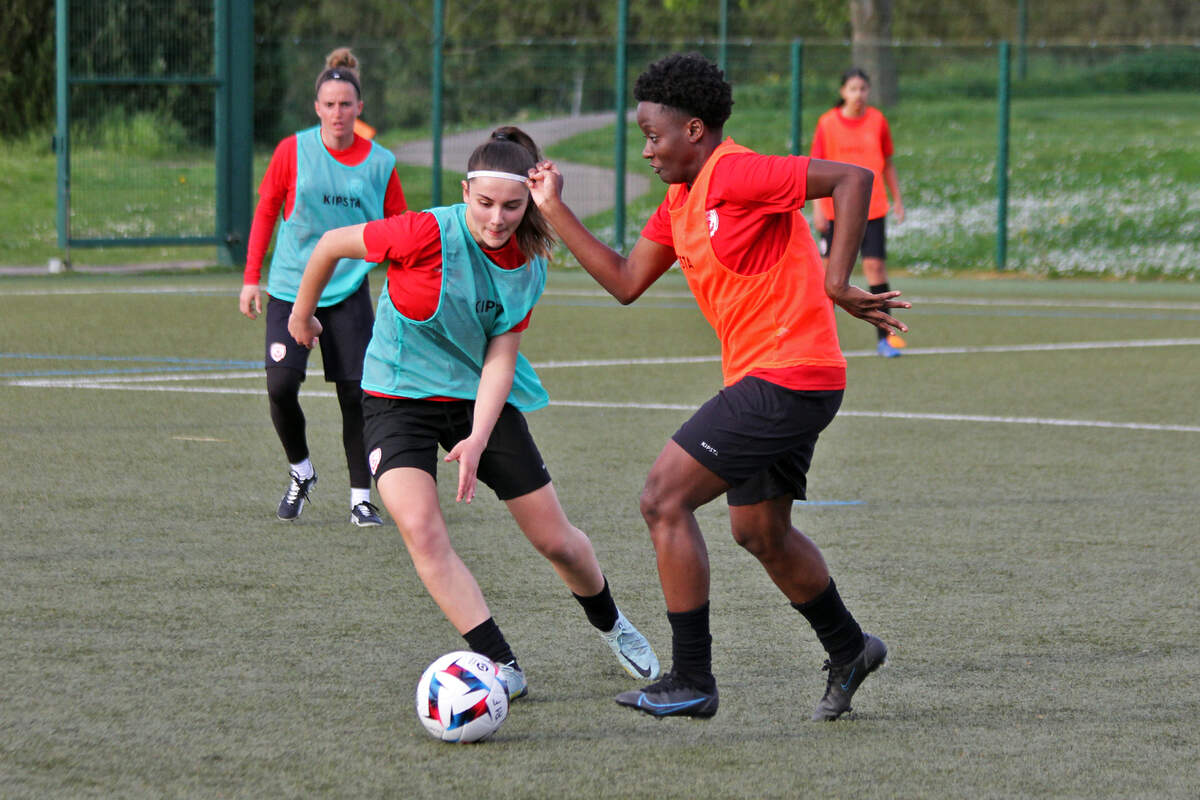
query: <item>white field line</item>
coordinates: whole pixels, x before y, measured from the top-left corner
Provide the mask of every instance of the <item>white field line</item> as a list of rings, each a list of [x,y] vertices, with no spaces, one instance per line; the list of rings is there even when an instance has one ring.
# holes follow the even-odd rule
[[[1200,338],[1173,338],[1090,342],[1073,342],[1040,344],[907,348],[904,355],[937,355],[1067,351],[1200,345]],[[262,377],[261,369],[220,373],[172,373],[156,375],[152,374],[133,376],[101,376],[81,378],[24,378],[9,380],[7,385],[42,388],[119,388],[124,385],[221,380],[257,379]],[[553,360],[533,363],[536,369],[649,366],[679,364],[718,363],[721,357],[714,355],[701,356],[649,357],[614,359]],[[877,357],[876,352],[872,350],[845,351],[846,358]]]
[[[62,388],[233,395],[262,395],[262,388],[236,388],[181,385],[198,381],[260,379],[262,372],[255,370],[220,373],[213,373],[124,376],[107,376],[83,379],[67,378],[21,379],[9,381],[8,385],[35,388]],[[1050,426],[1194,433],[1200,433],[1200,425],[1185,425],[1030,417],[960,414],[843,410],[838,413],[846,417]],[[1060,351],[1107,348],[1126,348],[1200,345],[1200,339],[1163,339],[1047,344],[1011,345],[940,348],[908,348],[905,355]],[[630,366],[717,362],[718,356],[677,357],[552,361],[535,364],[536,368]],[[559,407],[685,411],[695,410],[695,405],[687,404],[557,400],[550,404]],[[305,397],[336,398],[336,392],[317,390],[303,392]],[[874,351],[856,351],[845,353],[849,357],[874,356]]]

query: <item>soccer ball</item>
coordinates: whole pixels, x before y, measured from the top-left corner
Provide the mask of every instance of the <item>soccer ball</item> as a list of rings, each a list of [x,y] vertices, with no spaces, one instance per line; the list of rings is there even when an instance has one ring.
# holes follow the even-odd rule
[[[482,740],[496,731],[507,717],[508,701],[506,688],[500,679],[497,665],[486,656],[468,651],[453,651],[438,658],[425,670],[417,686],[415,699],[417,715],[425,729],[434,737],[449,742],[474,742]]]

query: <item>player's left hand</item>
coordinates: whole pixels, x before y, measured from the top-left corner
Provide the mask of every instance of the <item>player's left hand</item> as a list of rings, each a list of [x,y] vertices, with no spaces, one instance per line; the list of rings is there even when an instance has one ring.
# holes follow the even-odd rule
[[[459,476],[456,501],[469,503],[474,499],[477,482],[477,470],[482,453],[486,446],[486,442],[478,442],[471,438],[467,438],[458,442],[447,454],[444,460],[446,462],[459,461]]]
[[[896,334],[910,330],[905,324],[888,313],[893,308],[911,308],[912,304],[907,301],[896,300],[902,293],[897,290],[876,294],[866,291],[852,285],[847,285],[829,294],[833,302],[854,316],[864,320],[889,334]]]

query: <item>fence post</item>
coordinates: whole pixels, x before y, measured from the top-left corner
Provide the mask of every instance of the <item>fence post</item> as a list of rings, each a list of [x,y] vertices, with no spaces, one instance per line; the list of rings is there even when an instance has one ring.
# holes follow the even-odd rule
[[[728,0],[720,0],[719,7],[719,22],[718,43],[719,47],[718,64],[719,69],[725,74],[725,79],[729,81],[728,64]]]
[[[998,117],[998,147],[996,168],[997,182],[997,226],[995,259],[997,268],[1003,270],[1006,265],[1007,234],[1008,177],[1009,123],[1009,104],[1010,43],[1004,40],[999,46]]]
[[[214,107],[216,178],[216,215],[214,235],[217,241],[217,262],[222,265],[245,264],[251,216],[252,172],[253,81],[253,8],[251,0],[214,0],[214,71],[218,82]]]
[[[229,115],[230,131],[228,172],[228,227],[219,234],[228,263],[244,265],[247,255],[249,232],[253,214],[253,128],[254,106],[254,43],[253,0],[231,0],[229,37]]]
[[[432,104],[431,125],[432,167],[431,206],[436,207],[441,205],[442,147],[443,112],[443,58],[444,36],[444,0],[434,0],[432,43]]]
[[[791,155],[802,155],[803,149],[802,111],[803,93],[802,85],[803,77],[803,41],[798,38],[791,43],[791,96],[790,100],[792,133],[791,140]]]
[[[619,251],[623,251],[625,243],[626,143],[625,130],[626,126],[627,80],[627,34],[629,9],[627,0],[620,0],[618,11],[618,26],[616,48],[615,106],[616,114],[614,153],[615,170],[614,181],[614,246]]]
[[[70,148],[69,125],[69,29],[68,24],[69,0],[55,0],[56,25],[55,29],[56,45],[56,134],[54,140],[57,169],[56,215],[57,245],[68,251],[65,260],[69,265],[70,218],[69,214],[70,200],[69,167]]]

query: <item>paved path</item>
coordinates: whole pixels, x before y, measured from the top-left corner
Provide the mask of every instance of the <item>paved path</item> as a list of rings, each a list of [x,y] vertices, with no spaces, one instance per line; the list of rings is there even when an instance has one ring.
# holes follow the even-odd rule
[[[614,206],[615,183],[612,169],[562,161],[556,161],[564,177],[564,199],[580,219],[610,209]],[[551,144],[581,133],[610,125],[613,121],[613,112],[604,112],[544,120],[517,123],[544,150]],[[485,129],[475,130],[444,136],[442,140],[442,170],[461,174],[471,153],[497,126]],[[404,144],[392,149],[399,162],[414,166],[432,166],[432,144],[428,139]],[[627,172],[625,195],[628,202],[649,191],[651,172],[647,169],[640,172]],[[442,202],[457,202],[459,198],[444,198]]]
[[[564,199],[580,219],[611,209],[614,205],[615,183],[612,169],[562,161],[557,161],[564,178]],[[608,111],[553,119],[521,122],[518,126],[532,137],[543,150],[552,144],[575,135],[612,124],[613,113]],[[461,174],[472,151],[495,127],[463,132],[444,136],[442,142],[442,165],[444,170]],[[76,272],[115,273],[170,269],[187,270],[211,265],[211,261],[153,262],[141,264],[90,266],[77,264],[71,269]],[[399,162],[414,166],[432,166],[432,145],[430,139],[405,143],[393,149]],[[626,173],[625,200],[629,202],[651,189],[651,172],[647,170]],[[47,273],[47,265],[0,267],[0,275],[34,275]],[[459,197],[443,198],[443,202],[457,202]]]

